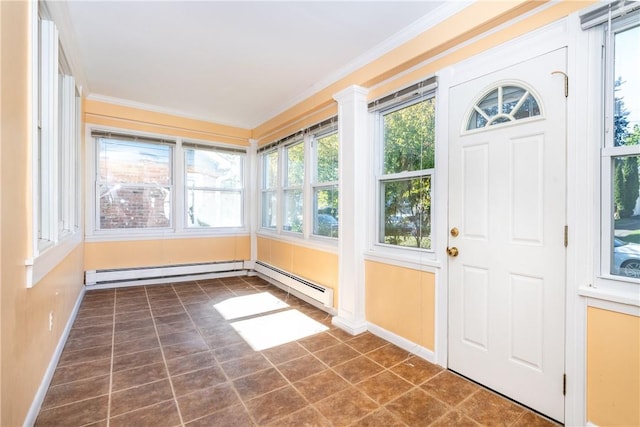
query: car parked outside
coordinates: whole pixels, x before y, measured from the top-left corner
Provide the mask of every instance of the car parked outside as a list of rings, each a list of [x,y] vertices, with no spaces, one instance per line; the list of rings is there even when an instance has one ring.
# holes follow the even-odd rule
[[[640,244],[627,242],[619,238],[614,238],[613,259],[612,269],[611,274],[636,278],[640,278]]]

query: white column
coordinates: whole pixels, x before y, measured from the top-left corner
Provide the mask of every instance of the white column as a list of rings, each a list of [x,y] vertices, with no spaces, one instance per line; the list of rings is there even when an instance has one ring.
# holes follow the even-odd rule
[[[365,306],[364,253],[366,242],[367,219],[370,214],[367,210],[367,190],[369,157],[370,153],[367,137],[367,123],[368,115],[366,97],[369,90],[353,85],[334,95],[334,99],[338,102],[339,133],[339,212],[340,230],[338,250],[339,264],[338,315],[333,318],[333,324],[354,335],[366,331]]]

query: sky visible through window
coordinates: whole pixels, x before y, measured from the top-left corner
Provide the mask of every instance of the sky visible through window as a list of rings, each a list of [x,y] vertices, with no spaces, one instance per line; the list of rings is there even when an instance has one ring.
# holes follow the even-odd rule
[[[628,30],[616,34],[615,41],[615,78],[621,77],[623,82],[615,96],[622,97],[626,108],[630,113],[627,118],[629,122],[628,129],[632,130],[634,125],[640,125],[640,79],[639,75],[640,71],[640,25]]]

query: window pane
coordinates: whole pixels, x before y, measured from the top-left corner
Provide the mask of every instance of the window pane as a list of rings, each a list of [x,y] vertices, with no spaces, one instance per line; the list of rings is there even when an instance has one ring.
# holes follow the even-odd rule
[[[382,220],[380,242],[393,245],[421,248],[431,248],[430,234],[431,230],[431,176],[426,176],[407,180],[383,181],[381,190],[383,199],[383,206],[384,216]]]
[[[242,155],[238,154],[209,150],[189,149],[185,149],[187,181],[187,186],[204,188],[203,187],[223,189],[238,189],[242,188]]]
[[[413,171],[434,168],[435,98],[426,100],[383,115],[384,137],[384,175],[406,171]]]
[[[262,227],[271,228],[276,228],[277,220],[276,214],[277,210],[277,205],[276,192],[272,191],[266,191],[262,193]]]
[[[302,142],[286,147],[287,173],[285,186],[298,186],[303,184],[304,180],[304,144]]]
[[[303,220],[302,222],[303,204],[303,194],[301,190],[290,190],[284,192],[284,207],[283,230],[295,232],[302,232]]]
[[[278,159],[278,151],[272,151],[264,155],[263,172],[263,188],[268,189],[277,188]]]
[[[317,139],[317,182],[330,182],[338,180],[338,133],[334,133]]]
[[[314,192],[314,205],[313,234],[316,235],[337,238],[339,235],[338,208],[338,191],[337,186],[332,186],[334,187],[317,189]]]
[[[189,227],[242,227],[242,191],[219,191],[187,189],[187,223]]]
[[[640,26],[635,27],[615,34],[614,85],[614,119],[615,131],[614,146],[633,145],[640,143],[640,95],[640,76],[638,72],[640,68]]]
[[[124,141],[100,138],[99,166],[99,179],[104,182],[115,183],[144,184],[153,184],[166,185],[171,183],[171,146],[130,141]]]
[[[537,101],[526,89],[516,86],[500,86],[481,99],[473,108],[467,124],[467,130],[471,130],[508,122],[536,116],[540,115],[540,109]]]
[[[640,156],[629,156],[613,158],[613,222],[614,226],[612,244],[610,249],[611,253],[611,274],[631,277],[640,278],[640,221],[639,178],[638,166]]]
[[[147,228],[170,227],[171,200],[171,192],[170,187],[125,185],[119,184],[100,184],[99,189],[100,229],[137,228]]]

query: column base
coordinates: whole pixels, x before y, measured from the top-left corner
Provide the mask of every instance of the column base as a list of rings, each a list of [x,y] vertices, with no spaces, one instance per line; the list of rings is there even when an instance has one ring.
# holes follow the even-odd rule
[[[364,321],[359,322],[355,322],[350,319],[345,318],[340,316],[334,316],[332,319],[332,324],[354,336],[362,333],[367,331],[367,322],[363,320]]]

